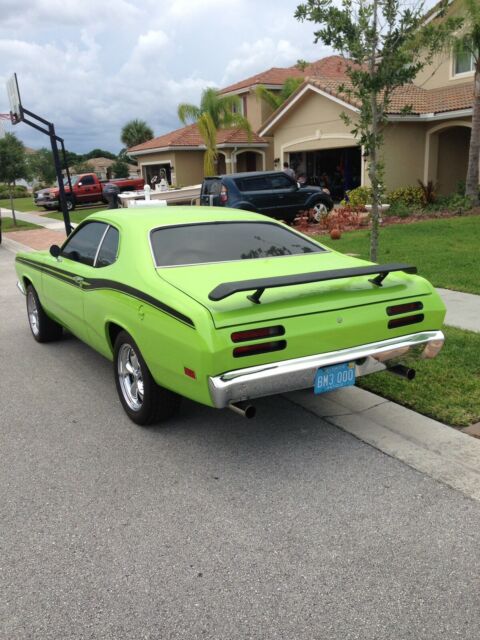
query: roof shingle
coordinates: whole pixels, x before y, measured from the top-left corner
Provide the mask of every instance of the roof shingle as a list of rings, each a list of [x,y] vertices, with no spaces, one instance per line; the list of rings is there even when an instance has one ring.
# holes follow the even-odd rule
[[[141,151],[145,151],[168,147],[204,147],[204,142],[196,124],[191,124],[184,127],[155,138],[143,143],[130,148],[128,152]],[[217,145],[224,144],[232,144],[232,145],[249,143],[266,144],[267,141],[252,131],[251,139],[249,141],[247,132],[238,128],[230,128],[228,129],[219,129],[217,132]]]

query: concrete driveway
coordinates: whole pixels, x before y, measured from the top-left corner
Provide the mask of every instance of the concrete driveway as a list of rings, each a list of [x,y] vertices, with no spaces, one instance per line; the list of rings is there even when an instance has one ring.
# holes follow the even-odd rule
[[[229,412],[219,412],[186,402],[179,417],[163,428],[139,429],[125,417],[116,398],[110,364],[73,337],[51,345],[37,345],[30,336],[22,297],[16,290],[12,254],[0,246],[0,585],[0,637],[7,639],[213,639],[217,640],[443,639],[480,637],[479,569],[480,504],[367,445],[282,396],[258,402],[258,418],[248,422]]]

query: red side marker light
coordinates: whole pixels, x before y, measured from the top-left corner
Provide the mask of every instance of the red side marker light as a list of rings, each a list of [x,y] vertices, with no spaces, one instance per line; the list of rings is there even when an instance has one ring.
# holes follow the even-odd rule
[[[184,371],[185,375],[193,379],[196,379],[196,373],[192,369],[185,367],[184,366]]]

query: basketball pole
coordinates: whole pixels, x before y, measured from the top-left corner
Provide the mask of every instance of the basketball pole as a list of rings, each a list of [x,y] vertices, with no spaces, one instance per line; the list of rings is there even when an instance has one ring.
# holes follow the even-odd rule
[[[32,112],[24,107],[21,102],[16,74],[14,74],[7,85],[8,96],[12,101],[12,94],[15,103],[15,107],[11,107],[12,110],[10,114],[11,121],[13,125],[23,122],[29,126],[49,136],[59,188],[59,195],[60,203],[65,225],[66,235],[69,236],[72,231],[61,165],[58,146],[59,141],[61,145],[63,159],[65,167],[70,191],[73,195],[71,180],[65,151],[64,140],[56,135],[54,124]]]

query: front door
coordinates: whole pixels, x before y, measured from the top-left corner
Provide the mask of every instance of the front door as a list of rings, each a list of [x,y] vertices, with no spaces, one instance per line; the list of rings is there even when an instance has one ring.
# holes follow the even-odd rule
[[[63,246],[61,254],[58,259],[49,255],[45,263],[46,270],[43,275],[42,286],[46,306],[60,323],[81,339],[87,341],[88,336],[87,329],[84,319],[84,291],[85,283],[95,275],[93,266],[99,245],[107,229],[107,224],[98,222],[87,222],[77,228]]]

